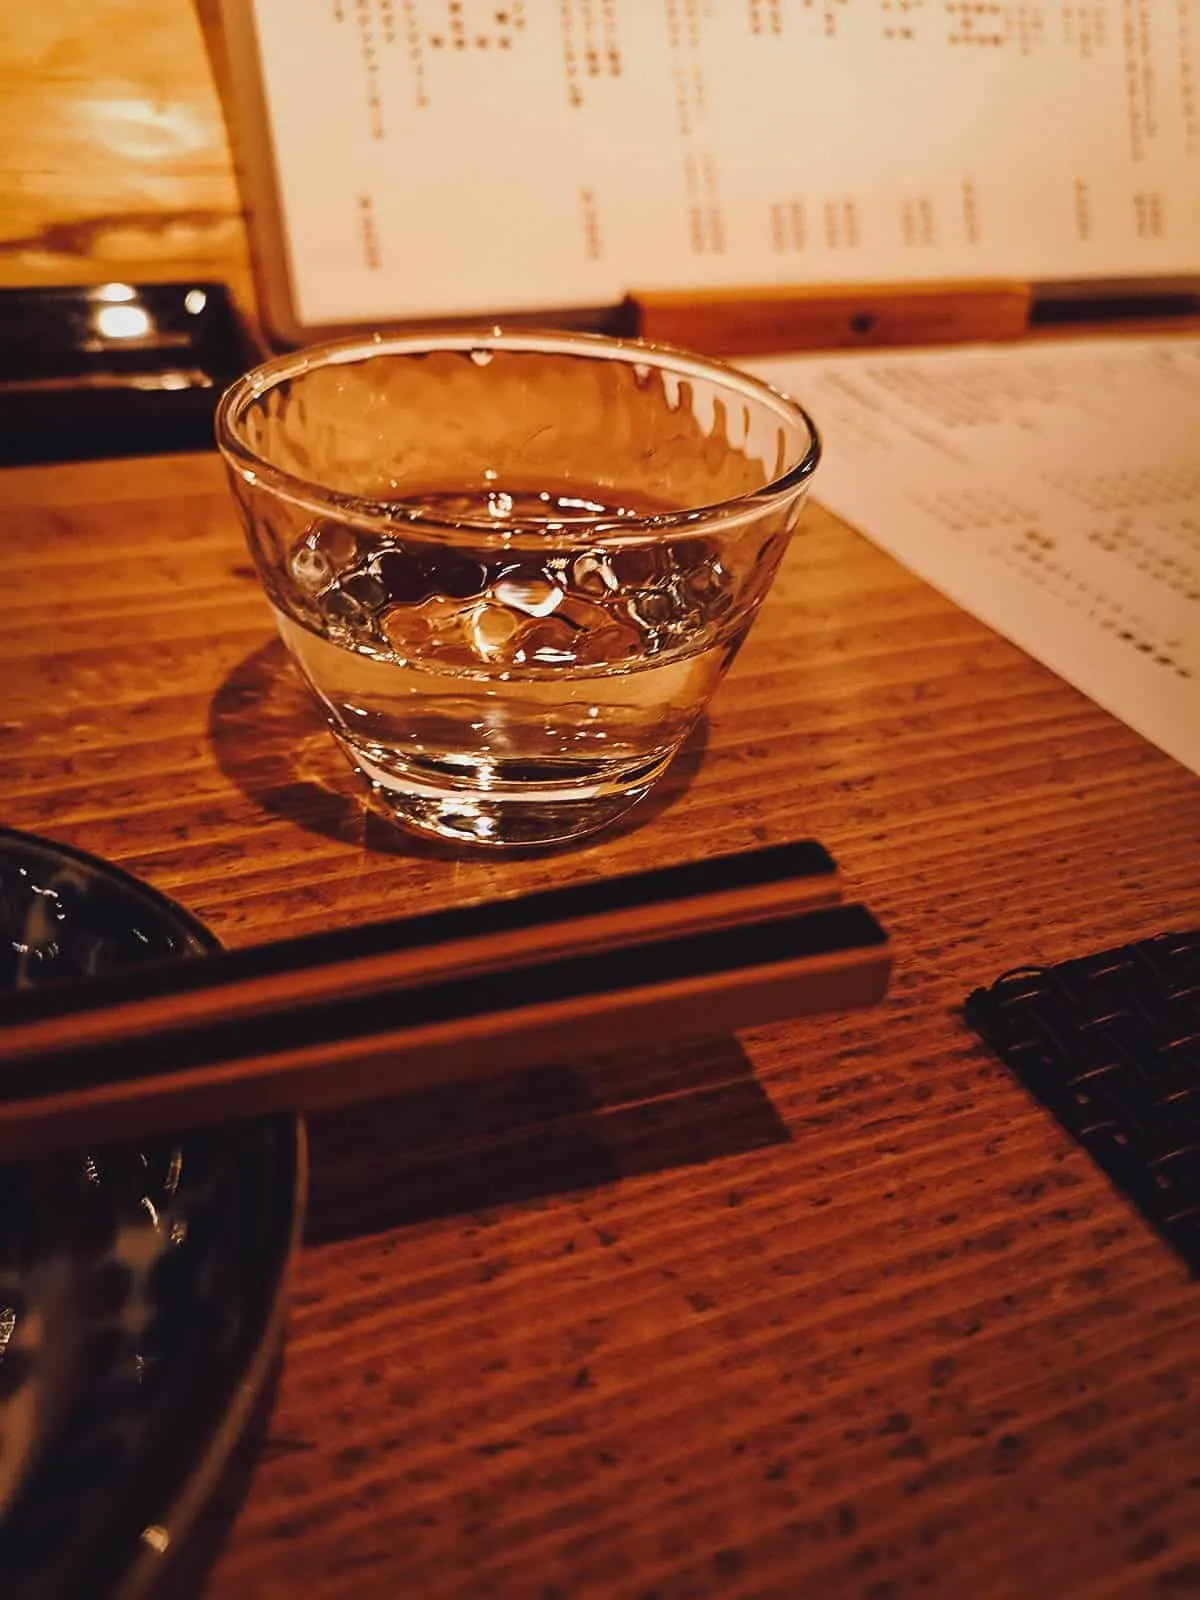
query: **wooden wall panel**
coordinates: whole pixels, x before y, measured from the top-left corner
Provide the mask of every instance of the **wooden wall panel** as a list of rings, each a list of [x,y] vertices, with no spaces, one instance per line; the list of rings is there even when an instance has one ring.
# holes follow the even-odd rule
[[[212,0],[156,0],[48,0],[45,4],[8,6],[0,23],[0,285],[88,283],[119,276],[145,280],[198,276],[224,279],[247,308],[253,304],[245,232],[213,60],[220,42]]]

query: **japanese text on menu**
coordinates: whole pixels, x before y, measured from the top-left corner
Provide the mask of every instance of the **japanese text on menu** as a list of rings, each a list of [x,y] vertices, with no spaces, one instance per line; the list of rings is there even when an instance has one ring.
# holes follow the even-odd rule
[[[330,0],[298,8],[288,0],[253,0],[299,310],[306,320],[612,303],[630,289],[1010,275],[1027,278],[1184,272],[1200,258],[1200,0],[537,0]]]

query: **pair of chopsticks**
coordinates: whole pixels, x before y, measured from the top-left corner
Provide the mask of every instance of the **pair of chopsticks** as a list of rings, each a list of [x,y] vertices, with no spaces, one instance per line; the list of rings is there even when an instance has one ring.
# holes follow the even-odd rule
[[[886,936],[865,906],[841,903],[836,866],[819,844],[802,842],[179,962],[142,967],[81,984],[7,997],[0,1009],[0,1160],[279,1110],[303,1110],[405,1094],[565,1057],[721,1033],[806,1013],[865,1005],[883,996],[891,966]]]

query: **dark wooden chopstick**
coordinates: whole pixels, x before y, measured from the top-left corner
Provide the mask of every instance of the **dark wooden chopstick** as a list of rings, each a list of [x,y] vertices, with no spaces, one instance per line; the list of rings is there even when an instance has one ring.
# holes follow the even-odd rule
[[[271,1013],[424,984],[446,975],[461,976],[595,950],[611,950],[629,942],[691,933],[840,902],[837,865],[819,843],[802,841],[406,917],[219,954],[202,962],[126,970],[86,984],[0,996],[0,1025],[45,1021],[45,1029],[27,1034],[30,1050],[54,1047],[66,1033],[73,1047],[111,1038],[119,1027],[124,1040],[167,1023],[177,1031],[212,1018],[214,1005],[207,991],[221,988],[221,1017],[256,1016],[265,1006]],[[12,1032],[0,1036],[0,1063],[17,1047]]]
[[[890,964],[885,935],[864,907],[834,904],[837,877],[829,858],[800,846],[759,852],[334,934],[128,973],[10,1006],[0,1037],[0,1159],[283,1108],[307,1108],[398,1094],[561,1056],[724,1031],[810,1011],[865,1004],[883,994]]]

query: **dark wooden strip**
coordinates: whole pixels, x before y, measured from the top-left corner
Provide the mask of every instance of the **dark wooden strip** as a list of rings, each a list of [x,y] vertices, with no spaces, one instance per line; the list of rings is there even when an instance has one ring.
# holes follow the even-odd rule
[[[780,904],[788,906],[837,898],[836,866],[822,845],[810,839],[490,901],[272,942],[227,953],[201,963],[149,965],[79,984],[0,995],[0,1022],[9,1027],[43,1018],[62,1017],[159,996],[199,993],[285,973],[295,978],[335,964],[340,967],[374,957],[505,936],[629,912],[640,913],[643,921],[632,925],[634,933],[665,921],[668,927],[687,927],[690,915],[701,921],[721,920],[722,898],[781,886]],[[546,949],[571,936],[570,928],[544,934]],[[0,1061],[7,1049],[0,1033]],[[0,829],[0,838],[17,836]]]
[[[107,1042],[48,1051],[35,1046],[18,1056],[10,1045],[28,1041],[30,1030],[13,1029],[0,1038],[10,1057],[0,1071],[0,1158],[284,1108],[355,1103],[571,1056],[587,1048],[639,1047],[726,1031],[806,1012],[865,1004],[881,996],[891,967],[885,934],[863,906],[843,906],[745,928],[732,940],[724,930],[463,978],[413,989],[223,1021],[218,989],[208,1024],[170,1027],[127,1038],[117,1019]]]

